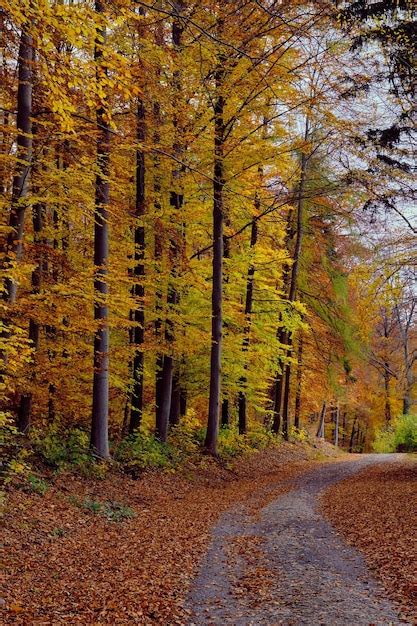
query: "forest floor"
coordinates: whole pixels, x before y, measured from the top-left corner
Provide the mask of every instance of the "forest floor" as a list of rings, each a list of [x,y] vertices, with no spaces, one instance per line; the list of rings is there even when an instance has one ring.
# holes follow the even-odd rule
[[[201,626],[228,624],[235,626],[305,625],[320,624],[331,626],[377,626],[410,623],[400,612],[400,608],[389,600],[380,582],[372,576],[360,552],[346,543],[319,511],[319,495],[328,488],[369,465],[380,464],[403,458],[403,455],[364,455],[353,459],[322,466],[298,477],[290,492],[271,502],[253,515],[237,508],[223,515],[213,532],[211,545],[188,597],[188,605],[192,615],[191,624]],[[348,499],[356,499],[358,508],[367,509],[369,494],[365,495],[365,499],[348,488]],[[397,529],[392,518],[389,538],[380,535],[376,541],[396,543],[394,534]],[[377,533],[383,528],[376,526],[374,516],[368,516],[367,534]],[[348,527],[352,517],[348,516],[338,524]],[[408,532],[408,541],[412,541],[411,526]],[[390,496],[394,499],[399,496],[398,491]],[[396,552],[393,544],[391,552]]]
[[[364,553],[368,567],[383,583],[389,594],[401,609],[401,613],[408,618],[410,622],[417,624],[417,458],[401,455],[402,462],[380,464],[373,466],[338,483],[324,492],[321,501],[321,510],[348,543]]]
[[[284,444],[279,447],[248,455],[238,460],[232,468],[219,465],[208,458],[197,466],[189,466],[178,472],[148,472],[137,481],[117,473],[100,480],[80,477],[69,473],[54,477],[44,495],[16,490],[9,493],[4,521],[5,577],[0,606],[6,624],[32,625],[87,624],[156,624],[161,626],[193,623],[216,624],[215,615],[203,610],[203,622],[190,617],[201,580],[199,565],[208,561],[223,524],[230,525],[230,516],[236,520],[234,537],[227,537],[227,548],[212,574],[216,579],[228,574],[231,564],[244,559],[246,565],[231,569],[232,587],[223,590],[223,599],[228,606],[234,597],[244,600],[244,621],[228,622],[233,624],[282,623],[305,623],[294,621],[258,622],[251,620],[251,601],[269,604],[275,581],[266,562],[263,538],[253,530],[248,535],[248,524],[259,524],[271,506],[272,517],[278,524],[280,515],[273,508],[299,492],[299,481],[315,475],[334,475],[334,467],[346,468],[336,476],[338,480],[365,462],[354,455],[337,460],[331,446],[314,448],[301,444]],[[198,600],[208,609],[211,602],[209,595]],[[288,582],[283,586],[293,595],[299,592]]]

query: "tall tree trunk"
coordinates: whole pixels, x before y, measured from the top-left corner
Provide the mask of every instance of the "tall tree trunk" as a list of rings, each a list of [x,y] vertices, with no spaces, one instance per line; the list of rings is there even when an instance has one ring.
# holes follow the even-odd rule
[[[109,179],[110,145],[110,129],[104,106],[100,103],[96,116],[98,133],[97,144],[97,171],[95,189],[94,261],[95,270],[94,289],[95,294],[94,309],[94,317],[98,325],[94,341],[94,364],[92,416],[90,445],[95,454],[102,458],[109,458],[108,427],[109,389],[109,344],[108,305],[107,301],[108,293],[107,277],[108,251],[108,208],[110,196]],[[101,81],[101,72],[106,73],[103,63],[103,47],[106,37],[106,27],[98,26],[94,53],[97,82]],[[102,0],[95,0],[95,10],[100,17],[104,11]]]
[[[176,425],[179,423],[181,414],[181,398],[180,375],[179,369],[177,366],[174,370],[172,382],[172,389],[170,409],[169,420],[170,425]]]
[[[159,154],[156,151],[153,156],[153,174],[154,210],[156,217],[154,225],[154,256],[156,272],[159,275],[162,271],[162,262],[164,246],[164,226],[160,218],[161,210],[161,191],[162,187],[161,176],[161,166]],[[161,284],[161,279],[156,278],[155,306],[155,321],[154,326],[157,349],[155,361],[155,421],[157,425],[160,420],[160,414],[162,403],[162,375],[164,358],[159,346],[161,340],[162,330],[162,313],[163,291]],[[159,148],[161,139],[160,132],[160,127],[162,123],[162,119],[160,103],[156,100],[153,104],[153,123],[154,127],[153,138],[153,145]],[[162,51],[164,43],[163,28],[162,22],[159,22],[155,30],[155,44]],[[158,64],[156,72],[156,83],[160,80],[161,69]],[[160,2],[156,2],[158,7]]]
[[[350,437],[349,448],[349,453],[353,453],[354,439],[356,433],[355,429],[357,420],[358,418],[356,413],[352,424],[352,428]]]
[[[326,401],[324,401],[322,406],[318,428],[316,436],[319,438],[324,439],[325,437],[325,421],[327,405]]]
[[[302,332],[300,332],[298,345],[297,364],[296,387],[295,407],[294,414],[294,425],[296,429],[300,428],[301,407],[302,387],[303,356],[303,337]]]
[[[43,258],[42,249],[42,243],[40,239],[43,226],[43,216],[44,206],[38,203],[33,206],[32,214],[33,216],[33,222],[34,240],[36,252],[35,267],[32,272],[31,279],[31,290],[34,295],[39,294],[41,286]],[[20,432],[25,433],[29,432],[31,421],[32,397],[32,392],[28,391],[21,394],[18,416],[17,425]],[[31,316],[29,323],[29,336],[35,355],[39,348],[40,328],[38,322]]]
[[[134,258],[135,262],[133,274],[134,278],[133,294],[135,299],[135,308],[131,313],[131,317],[135,324],[131,334],[132,340],[135,347],[135,352],[133,360],[133,385],[131,397],[131,412],[129,426],[129,433],[133,433],[141,424],[143,409],[143,377],[144,355],[143,349],[145,317],[144,308],[144,299],[145,293],[144,282],[145,268],[144,264],[145,252],[145,230],[143,220],[146,208],[145,199],[145,157],[142,145],[145,139],[145,110],[143,101],[139,99],[137,109],[137,133],[138,147],[136,151],[136,174],[135,221],[134,241],[135,247]]]
[[[224,70],[219,64],[215,73],[216,91],[216,98],[214,108],[214,156],[213,197],[213,250],[212,273],[213,280],[212,291],[212,321],[210,371],[209,406],[205,447],[213,454],[217,454],[217,446],[219,423],[222,340],[222,309],[223,289],[222,284],[223,262],[223,224],[224,202],[223,194],[224,182],[224,135],[225,131],[223,118],[225,102],[222,92],[223,88]]]
[[[245,434],[247,430],[247,401],[246,394],[247,378],[246,373],[248,364],[246,355],[248,351],[250,343],[250,334],[252,318],[253,298],[255,267],[253,261],[249,267],[247,277],[246,286],[245,309],[245,323],[244,336],[242,344],[242,349],[244,361],[244,373],[240,380],[240,389],[238,397],[238,422],[239,434]],[[253,218],[251,229],[250,249],[252,250],[256,245],[258,236],[258,227],[257,220]],[[255,203],[256,216],[259,214],[260,205],[259,196],[256,194]]]
[[[334,443],[335,447],[338,447],[339,441],[339,423],[340,409],[339,402],[337,402],[337,403],[334,414]]]
[[[11,209],[9,219],[9,228],[4,253],[3,263],[6,268],[14,261],[18,262],[22,256],[24,228],[26,205],[24,199],[27,194],[30,173],[32,153],[32,88],[33,80],[32,73],[33,51],[32,38],[23,27],[21,34],[19,50],[18,67],[17,114],[16,124],[17,128],[17,159],[12,188]],[[5,289],[3,293],[3,298],[10,306],[16,301],[17,284],[10,276],[5,279]]]
[[[391,407],[390,386],[390,382],[389,363],[385,362],[384,372],[383,376],[384,376],[385,403],[385,421],[387,425],[391,422],[392,414]]]
[[[277,371],[274,378],[273,391],[273,413],[272,432],[279,434],[281,429],[282,401],[284,385],[284,360],[283,356],[279,356],[277,364]],[[281,326],[282,322],[282,313],[279,314],[279,327],[277,331],[277,339],[281,347],[287,344],[287,331]],[[291,223],[292,214],[289,210],[287,219],[285,245],[288,250],[294,233]],[[287,293],[289,287],[290,273],[290,267],[288,263],[285,263],[283,269],[283,293]]]
[[[161,389],[160,393],[160,406],[157,417],[156,434],[161,441],[166,441],[171,411],[171,405],[173,388],[174,360],[172,352],[172,346],[175,335],[175,330],[172,315],[179,304],[179,295],[176,284],[182,241],[180,212],[183,205],[183,193],[181,187],[181,168],[177,163],[172,172],[172,188],[170,194],[170,203],[176,218],[172,220],[169,244],[170,274],[167,296],[167,302],[168,316],[166,320],[166,328],[165,337],[169,352],[163,356]],[[174,51],[177,57],[181,50],[181,42],[183,30],[183,23],[181,19],[181,14],[184,7],[183,2],[176,1],[174,5],[175,15],[172,26],[172,39]],[[176,111],[173,118],[174,135],[173,152],[179,162],[182,155],[182,124]],[[181,79],[181,73],[177,62],[177,67],[173,75],[173,88],[178,101],[182,90]]]
[[[344,448],[346,444],[346,440],[347,416],[347,410],[343,411],[342,420],[342,447]]]
[[[303,151],[301,155],[300,172],[300,177],[297,196],[297,222],[296,235],[290,284],[288,299],[290,303],[294,302],[296,296],[301,252],[304,231],[303,227],[304,215],[304,196],[308,158]],[[291,367],[289,360],[291,356],[293,339],[292,333],[287,333],[287,362],[284,369],[284,387],[282,417],[282,423],[284,439],[288,440],[289,430],[289,411],[290,389]],[[309,135],[309,120],[307,116],[305,123],[304,141],[307,142]]]

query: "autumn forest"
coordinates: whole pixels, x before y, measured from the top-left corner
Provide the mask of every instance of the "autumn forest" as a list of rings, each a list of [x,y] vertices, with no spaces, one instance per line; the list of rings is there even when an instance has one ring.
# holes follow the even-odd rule
[[[417,336],[415,137],[415,5],[409,0],[384,1],[278,0],[0,0],[1,40],[0,127],[1,222],[0,413],[6,453],[4,467],[7,487],[28,479],[35,491],[43,491],[42,463],[52,469],[78,467],[95,479],[114,469],[136,479],[150,468],[171,471],[185,463],[226,463],[279,446],[327,446],[350,453],[411,452],[417,449]],[[137,616],[118,621],[73,621],[68,616],[61,623],[141,623]],[[156,610],[156,622],[148,616],[142,623],[183,623]]]

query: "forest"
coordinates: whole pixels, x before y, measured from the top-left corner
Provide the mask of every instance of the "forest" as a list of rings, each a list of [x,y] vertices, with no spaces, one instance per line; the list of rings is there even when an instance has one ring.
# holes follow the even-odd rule
[[[0,286],[0,422],[4,452],[2,466],[6,492],[30,488],[40,495],[54,472],[75,472],[75,480],[99,480],[114,472],[137,480],[149,470],[162,471],[157,481],[171,485],[168,474],[191,462],[219,470],[233,461],[299,445],[356,453],[417,451],[417,342],[415,134],[416,5],[410,0],[227,0],[0,0],[1,42],[0,123],[1,159]],[[126,623],[120,621],[74,621],[67,616],[61,623]],[[187,623],[166,617],[153,620],[142,623]]]

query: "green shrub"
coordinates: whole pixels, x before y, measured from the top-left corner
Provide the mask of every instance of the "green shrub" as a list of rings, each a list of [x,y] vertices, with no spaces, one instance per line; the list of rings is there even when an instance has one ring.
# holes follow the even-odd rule
[[[219,433],[218,442],[218,451],[219,457],[225,460],[230,460],[247,452],[251,449],[247,441],[247,436],[241,436],[235,428],[222,428]]]
[[[377,430],[375,434],[375,438],[372,444],[373,450],[378,453],[390,453],[395,451],[395,444],[394,439],[395,435],[393,427],[384,427],[384,428]]]
[[[34,430],[31,434],[31,439],[34,449],[43,459],[49,466],[60,469],[67,465],[74,465],[79,467],[87,465],[93,461],[89,451],[89,439],[86,432],[78,428],[70,430],[66,430],[59,427],[59,424],[54,424],[46,430]]]
[[[127,505],[114,501],[107,501],[103,502],[91,499],[87,497],[81,503],[77,497],[70,498],[71,503],[95,515],[100,515],[110,521],[119,522],[128,519],[134,518],[136,514],[134,510]]]
[[[395,445],[395,449],[400,452],[410,452],[417,451],[417,416],[411,415],[403,415],[397,420],[395,427],[395,435],[394,439]]]
[[[139,475],[145,468],[169,468],[175,465],[175,452],[171,446],[160,442],[154,435],[147,433],[137,432],[121,442],[115,452],[115,460],[121,463],[125,470],[134,475]]]
[[[33,474],[30,474],[27,480],[28,486],[27,490],[38,494],[42,496],[46,493],[49,487],[47,482],[43,479]]]
[[[169,439],[170,445],[177,450],[181,458],[191,455],[197,452],[202,445],[204,441],[206,429],[196,417],[194,411],[189,411],[181,420],[179,424],[173,427],[169,435]]]
[[[377,430],[375,435],[375,439],[372,445],[375,452],[381,453],[400,452],[408,452],[417,451],[417,417],[410,415],[403,415],[392,422],[389,426],[385,426]]]
[[[290,439],[294,441],[303,442],[307,441],[309,437],[309,435],[308,431],[303,428],[297,428],[294,426],[290,426],[289,433]]]

